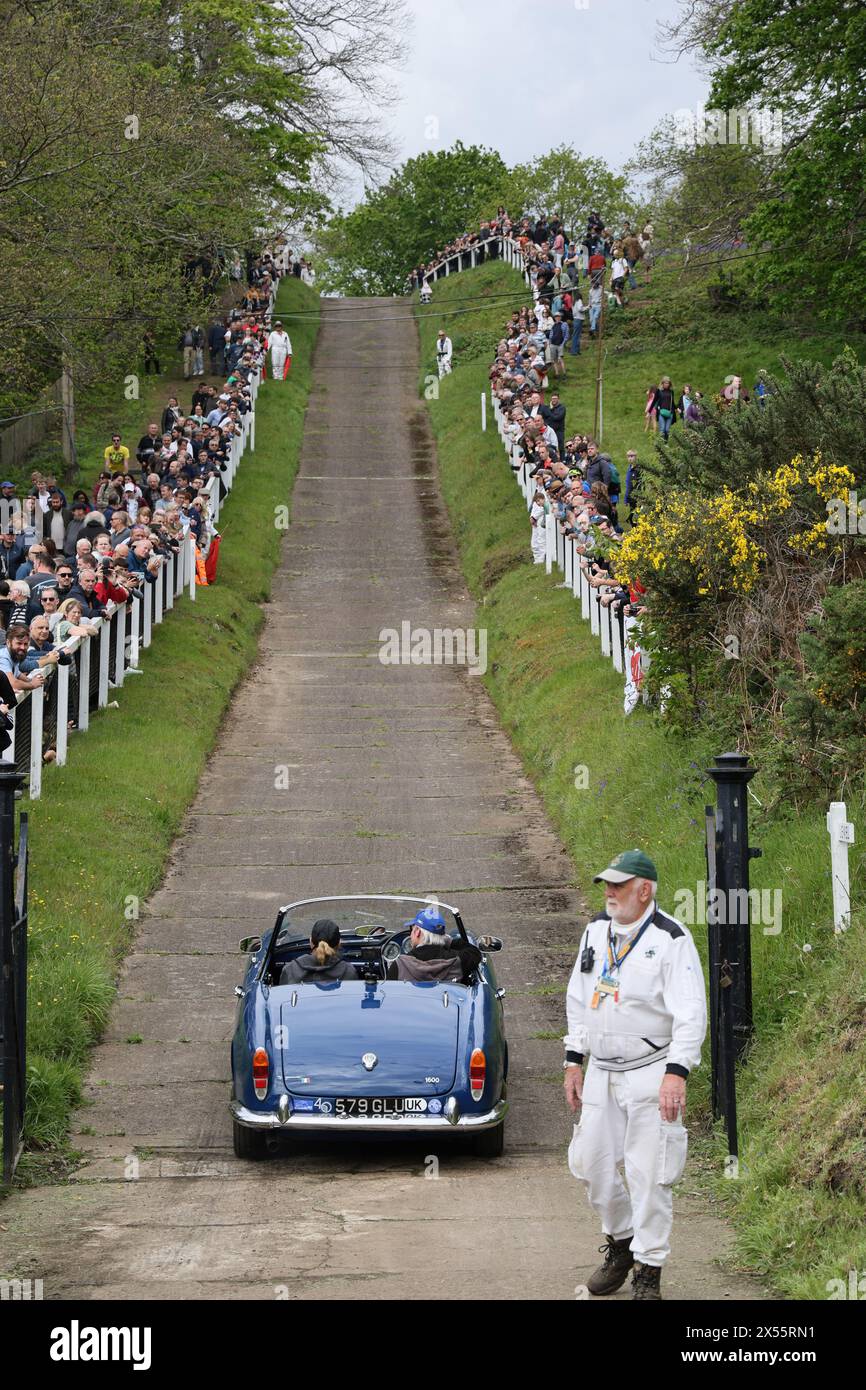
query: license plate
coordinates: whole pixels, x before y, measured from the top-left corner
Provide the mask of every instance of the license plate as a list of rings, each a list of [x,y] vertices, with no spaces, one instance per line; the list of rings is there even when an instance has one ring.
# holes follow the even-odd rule
[[[375,1116],[397,1116],[426,1113],[428,1103],[425,1098],[391,1097],[386,1098],[366,1097],[357,1098],[338,1098],[331,1101],[325,1100],[315,1103],[315,1109],[327,1114],[326,1106],[330,1107],[330,1112],[338,1116],[361,1118]]]

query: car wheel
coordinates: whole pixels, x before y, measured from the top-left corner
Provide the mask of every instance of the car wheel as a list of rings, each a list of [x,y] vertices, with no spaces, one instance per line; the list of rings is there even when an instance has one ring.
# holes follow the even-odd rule
[[[267,1146],[265,1134],[238,1124],[237,1121],[233,1121],[233,1146],[235,1155],[239,1158],[249,1160],[261,1160],[267,1155]]]
[[[504,1121],[496,1127],[483,1131],[474,1138],[474,1151],[479,1156],[489,1158],[501,1157],[504,1150]]]

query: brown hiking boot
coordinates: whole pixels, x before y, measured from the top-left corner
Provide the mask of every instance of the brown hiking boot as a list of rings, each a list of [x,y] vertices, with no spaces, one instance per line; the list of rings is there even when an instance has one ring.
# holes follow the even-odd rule
[[[618,1290],[625,1282],[634,1263],[634,1259],[630,1249],[631,1237],[615,1240],[607,1234],[606,1245],[598,1248],[605,1253],[605,1260],[593,1273],[587,1281],[587,1288],[591,1294],[601,1296],[610,1294]]]
[[[661,1268],[646,1265],[635,1261],[632,1279],[633,1289],[632,1298],[636,1300],[661,1300],[660,1286]]]

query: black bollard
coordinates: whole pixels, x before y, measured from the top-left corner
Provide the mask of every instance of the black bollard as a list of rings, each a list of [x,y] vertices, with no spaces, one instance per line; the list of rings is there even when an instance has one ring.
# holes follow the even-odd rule
[[[717,756],[715,766],[706,770],[717,785],[716,837],[716,887],[723,894],[720,910],[714,915],[720,920],[717,947],[721,959],[726,959],[731,972],[731,1009],[733,1040],[736,1059],[741,1059],[753,1032],[749,884],[749,860],[760,855],[760,850],[750,849],[748,839],[747,785],[758,770],[748,765],[748,756],[738,753],[726,753]]]
[[[25,1065],[27,956],[26,883],[22,885],[16,902],[15,792],[22,787],[24,779],[16,770],[14,764],[0,763],[0,1093],[3,1103],[3,1148],[2,1185],[10,1184],[20,1152],[25,1103],[26,1069]],[[26,816],[22,816],[23,854],[26,862]]]

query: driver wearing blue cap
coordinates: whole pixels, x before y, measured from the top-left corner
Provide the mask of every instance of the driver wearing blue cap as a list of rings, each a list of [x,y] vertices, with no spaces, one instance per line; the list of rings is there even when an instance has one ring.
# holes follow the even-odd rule
[[[483,958],[477,947],[461,941],[453,942],[447,933],[445,920],[438,908],[431,905],[419,911],[413,919],[403,925],[411,928],[410,939],[411,951],[400,955],[388,968],[388,978],[416,982],[452,981],[466,983]]]

